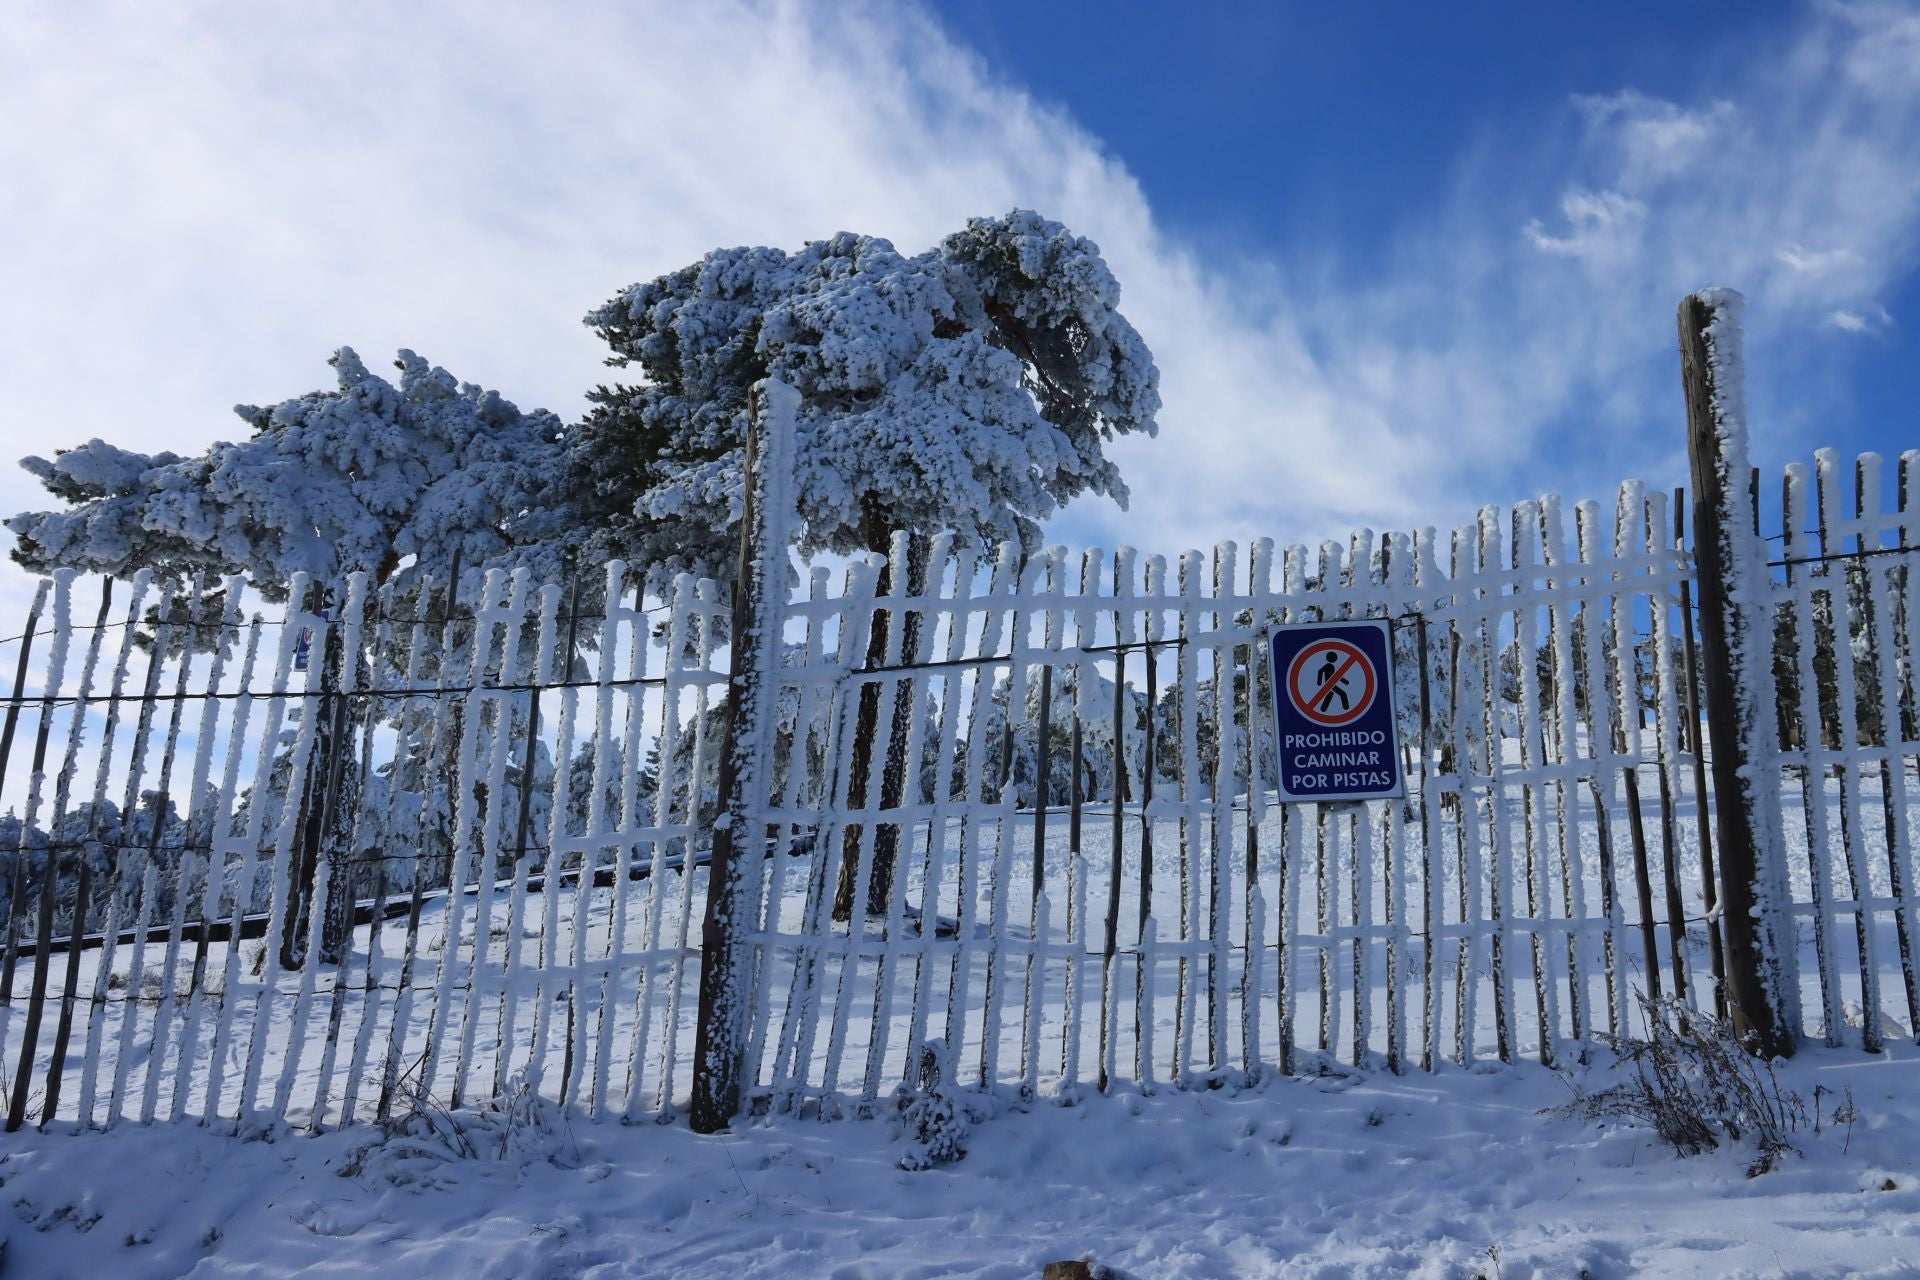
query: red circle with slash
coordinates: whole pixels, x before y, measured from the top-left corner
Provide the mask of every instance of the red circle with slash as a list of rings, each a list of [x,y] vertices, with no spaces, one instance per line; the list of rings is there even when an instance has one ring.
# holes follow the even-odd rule
[[[1289,668],[1285,690],[1295,710],[1312,723],[1328,727],[1342,726],[1364,715],[1374,701],[1379,686],[1373,663],[1358,646],[1341,639],[1324,639],[1309,644],[1298,653]]]

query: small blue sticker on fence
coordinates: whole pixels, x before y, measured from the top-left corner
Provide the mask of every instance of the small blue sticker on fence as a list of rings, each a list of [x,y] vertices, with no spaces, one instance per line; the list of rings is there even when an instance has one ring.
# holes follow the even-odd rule
[[[1346,802],[1403,795],[1393,695],[1392,654],[1388,624],[1382,620],[1276,626],[1270,637],[1272,684],[1275,694],[1280,797],[1287,801]]]

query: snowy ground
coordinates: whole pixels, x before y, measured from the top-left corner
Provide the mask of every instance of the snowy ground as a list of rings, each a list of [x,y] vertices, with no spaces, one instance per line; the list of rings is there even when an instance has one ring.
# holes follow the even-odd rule
[[[194,1123],[117,1125],[110,1133],[25,1132],[0,1139],[0,1276],[471,1275],[475,1277],[1037,1277],[1045,1261],[1090,1253],[1135,1278],[1339,1276],[1524,1277],[1920,1275],[1920,1052],[1896,1016],[1885,1055],[1810,1046],[1781,1072],[1810,1112],[1782,1169],[1749,1180],[1750,1143],[1683,1160],[1643,1130],[1546,1116],[1542,1111],[1615,1079],[1605,1054],[1565,1075],[1533,1065],[1270,1079],[1251,1089],[1098,1096],[999,1107],[973,1124],[965,1160],[919,1173],[897,1167],[908,1146],[892,1117],[824,1123],[792,1115],[744,1123],[734,1136],[703,1139],[678,1124],[600,1122],[529,1101],[518,1113],[467,1115],[460,1140],[391,1138],[364,1124],[320,1135],[242,1141]],[[1823,1031],[1812,921],[1801,918],[1802,980],[1811,1031]],[[1878,955],[1890,1014],[1905,1015],[1887,918]],[[1678,815],[1685,882],[1696,885],[1690,807]],[[1881,842],[1878,802],[1861,806],[1870,850]],[[1475,1040],[1491,1053],[1490,1000],[1481,1000]],[[1850,916],[1832,930],[1843,962],[1855,944]],[[1835,994],[1857,1007],[1857,971]],[[1805,848],[1796,841],[1790,864],[1804,882]],[[1048,988],[1048,1026],[1059,1024],[1056,992]],[[1789,841],[1805,827],[1790,813]]]
[[[1784,1070],[1783,1083],[1821,1106],[1821,1130],[1801,1129],[1781,1170],[1749,1179],[1747,1145],[1682,1160],[1643,1131],[1541,1116],[1581,1079],[1593,1086],[1610,1077],[1600,1064],[1573,1078],[1534,1067],[1273,1080],[1241,1092],[1130,1094],[1004,1111],[974,1124],[962,1162],[912,1174],[895,1166],[904,1144],[890,1118],[827,1124],[787,1117],[716,1140],[674,1126],[602,1124],[538,1108],[515,1123],[470,1126],[475,1155],[454,1158],[444,1145],[405,1146],[368,1129],[244,1142],[190,1124],[7,1138],[0,1165],[5,1274],[36,1277],[375,1275],[506,1277],[1037,1277],[1045,1261],[1089,1253],[1139,1279],[1290,1276],[1898,1276],[1920,1274],[1920,1051],[1904,1044],[1875,1059],[1853,1050],[1808,1050]],[[1834,1120],[1850,1089],[1857,1118]]]

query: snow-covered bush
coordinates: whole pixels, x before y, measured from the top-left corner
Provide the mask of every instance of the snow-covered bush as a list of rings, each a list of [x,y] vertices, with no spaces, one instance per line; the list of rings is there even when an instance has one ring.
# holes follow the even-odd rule
[[[1751,1134],[1759,1151],[1747,1170],[1752,1177],[1775,1169],[1783,1156],[1795,1150],[1788,1137],[1806,1117],[1803,1099],[1781,1089],[1770,1065],[1752,1056],[1729,1023],[1674,1000],[1652,998],[1642,994],[1639,1001],[1647,1028],[1646,1037],[1598,1035],[1633,1072],[1632,1077],[1595,1092],[1582,1092],[1572,1101],[1554,1110],[1556,1114],[1586,1119],[1620,1119],[1649,1126],[1682,1156],[1692,1156],[1717,1147],[1722,1139],[1736,1142]]]
[[[936,1039],[924,1044],[915,1086],[902,1085],[894,1094],[903,1133],[908,1145],[897,1164],[906,1171],[922,1171],[939,1164],[956,1162],[966,1154],[965,1142],[971,1126],[952,1074],[946,1042]]]

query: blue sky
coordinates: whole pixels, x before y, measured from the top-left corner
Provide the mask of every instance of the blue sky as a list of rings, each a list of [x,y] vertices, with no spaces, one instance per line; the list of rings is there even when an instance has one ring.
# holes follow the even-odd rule
[[[1161,218],[1179,235],[1241,243],[1249,248],[1339,240],[1356,245],[1388,236],[1413,203],[1444,188],[1463,152],[1482,141],[1523,136],[1546,121],[1565,125],[1571,96],[1628,87],[1676,101],[1696,93],[1700,54],[1722,57],[1789,27],[1804,6],[1775,3],[1552,5],[1486,4],[1170,5],[1142,0],[1022,7],[992,0],[943,0],[932,7],[957,38],[974,46],[997,71],[1066,106],[1140,178]]]
[[[1504,220],[1517,239],[1568,173],[1589,119],[1580,102],[1628,92],[1687,111],[1765,113],[1770,95],[1798,96],[1792,110],[1836,93],[1845,58],[1810,58],[1803,47],[1855,17],[1911,22],[1912,10],[1791,4],[1381,5],[1168,6],[1154,3],[1059,4],[1032,11],[989,0],[943,0],[936,9],[955,37],[978,49],[996,71],[1063,105],[1137,177],[1162,226],[1208,258],[1331,263],[1334,279],[1359,290],[1391,285],[1390,272],[1407,268],[1393,247],[1451,199],[1467,203],[1484,231]],[[1816,445],[1896,453],[1920,443],[1913,406],[1920,397],[1920,349],[1910,324],[1920,297],[1911,226],[1886,253],[1879,293],[1859,313],[1865,333],[1828,314],[1791,332],[1762,320],[1751,399],[1764,463]],[[1543,416],[1543,423],[1579,434],[1584,408],[1574,401]],[[1863,136],[1901,126],[1866,106],[1848,122]],[[1909,90],[1920,85],[1920,54],[1908,30],[1903,62]],[[1525,461],[1509,470],[1488,459],[1495,486],[1538,473]],[[1643,351],[1634,374],[1657,384],[1661,363]],[[1793,163],[1791,124],[1778,140],[1781,165]],[[1647,315],[1650,353],[1668,335]],[[1667,458],[1649,479],[1679,479]]]
[[[726,244],[796,244],[848,228],[918,251],[975,214],[1033,206],[1099,241],[1163,370],[1162,433],[1115,451],[1134,491],[1131,511],[1082,501],[1055,521],[1061,541],[1173,552],[1226,537],[1339,538],[1352,526],[1456,525],[1480,505],[1557,491],[1605,500],[1627,475],[1666,487],[1684,478],[1672,311],[1687,291],[1716,283],[1746,291],[1755,449],[1769,472],[1821,445],[1895,452],[1920,442],[1912,407],[1920,387],[1920,6],[1904,2],[1568,6],[1290,5],[751,3],[591,5],[562,0],[544,7],[435,3],[325,11],[293,5],[25,6],[0,48],[0,358],[0,438],[16,455],[99,436],[133,447],[190,451],[240,430],[228,406],[279,400],[329,383],[326,355],[345,343],[377,363],[404,345],[519,402],[573,415],[603,368],[581,315],[616,291]],[[0,471],[0,504],[14,511],[38,501],[27,476]]]

